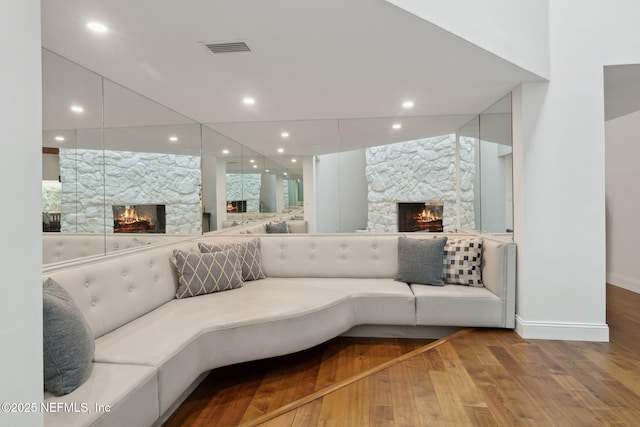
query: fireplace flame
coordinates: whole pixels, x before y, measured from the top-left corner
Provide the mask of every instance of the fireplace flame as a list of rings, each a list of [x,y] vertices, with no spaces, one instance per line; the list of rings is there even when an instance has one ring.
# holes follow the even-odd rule
[[[438,217],[432,210],[424,208],[421,213],[419,213],[417,218],[416,219],[420,222],[430,222],[443,219],[441,218],[443,217]]]
[[[123,224],[132,224],[143,221],[148,221],[150,227],[153,227],[151,215],[139,216],[134,208],[126,208],[124,212],[119,215],[117,219]]]

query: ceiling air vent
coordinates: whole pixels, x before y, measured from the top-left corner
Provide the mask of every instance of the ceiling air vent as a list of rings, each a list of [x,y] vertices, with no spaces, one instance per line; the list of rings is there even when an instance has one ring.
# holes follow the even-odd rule
[[[244,52],[248,53],[252,51],[245,42],[225,42],[223,43],[215,43],[205,44],[205,47],[214,54],[233,53],[240,53]]]

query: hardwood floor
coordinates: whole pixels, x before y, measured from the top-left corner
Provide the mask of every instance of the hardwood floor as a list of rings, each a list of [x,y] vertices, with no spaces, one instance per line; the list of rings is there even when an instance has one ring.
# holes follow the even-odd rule
[[[447,339],[428,344],[413,341],[412,346],[400,349],[398,343],[372,340],[366,343],[339,339],[323,346],[321,353],[338,356],[340,363],[331,362],[332,368],[323,368],[325,356],[300,354],[303,375],[284,373],[291,361],[276,359],[265,363],[275,363],[255,376],[243,364],[226,379],[230,387],[219,391],[224,395],[217,398],[215,389],[203,390],[197,404],[186,402],[166,425],[316,426],[600,426],[640,426],[640,295],[607,284],[607,319],[610,329],[610,343],[596,343],[561,341],[524,340],[513,332],[501,330],[466,330]],[[388,346],[389,357],[379,358],[373,354],[384,354]],[[246,372],[248,379],[237,379]]]

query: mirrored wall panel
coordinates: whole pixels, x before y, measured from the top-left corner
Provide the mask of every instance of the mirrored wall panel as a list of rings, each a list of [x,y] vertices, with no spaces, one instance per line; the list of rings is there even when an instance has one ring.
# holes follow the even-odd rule
[[[48,51],[43,49],[43,262],[47,264],[165,241],[172,237],[202,233],[204,223],[201,196],[201,132],[199,124],[138,94]]]
[[[423,116],[259,122],[199,123],[48,51],[43,49],[43,226],[45,264],[135,247],[208,232],[241,233],[253,224],[294,219],[307,222],[306,231],[319,233],[388,232],[429,232],[471,230],[508,234],[513,228],[511,129],[511,98],[509,94],[479,115]]]

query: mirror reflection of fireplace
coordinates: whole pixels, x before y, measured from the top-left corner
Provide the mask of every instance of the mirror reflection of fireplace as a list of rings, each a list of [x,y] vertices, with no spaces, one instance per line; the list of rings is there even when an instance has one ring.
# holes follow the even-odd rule
[[[397,203],[398,221],[398,232],[443,232],[443,214],[444,202],[426,202],[424,203]]]
[[[247,204],[246,200],[238,200],[234,201],[227,201],[227,209],[226,207],[227,212],[232,213],[245,213],[247,208]]]
[[[165,205],[142,204],[130,205],[112,205],[114,221],[114,233],[165,233],[166,225]]]

